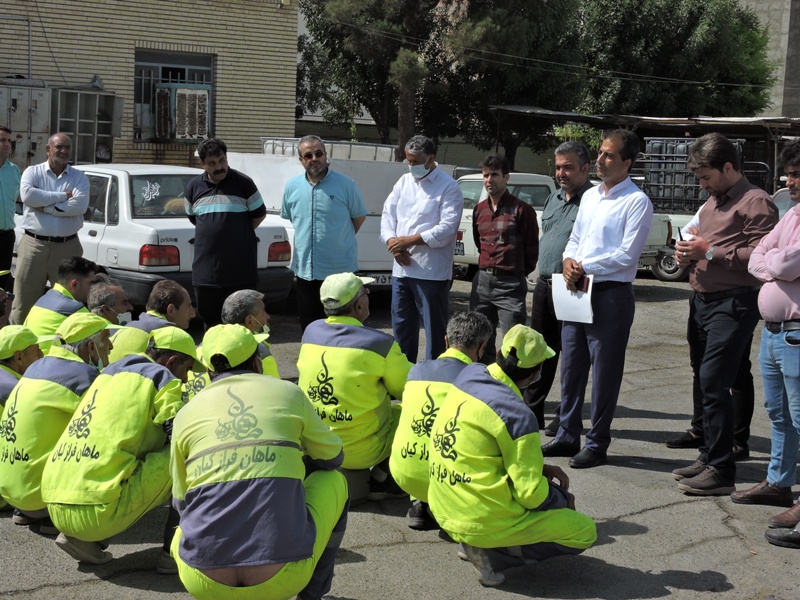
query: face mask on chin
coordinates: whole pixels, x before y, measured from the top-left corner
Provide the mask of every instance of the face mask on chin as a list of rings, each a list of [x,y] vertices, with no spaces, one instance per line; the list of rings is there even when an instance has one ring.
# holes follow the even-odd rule
[[[90,356],[89,363],[89,365],[95,368],[99,371],[101,371],[104,367],[104,363],[98,351],[97,356],[97,362],[93,361]]]
[[[253,321],[254,319],[258,325],[261,326],[261,331],[260,333],[267,335],[269,335],[270,330],[269,325],[265,323],[265,324],[262,325],[255,317],[253,317]],[[257,333],[259,332],[254,332]]]
[[[116,314],[119,325],[124,326],[132,321],[132,314],[129,312],[125,312],[121,313]]]

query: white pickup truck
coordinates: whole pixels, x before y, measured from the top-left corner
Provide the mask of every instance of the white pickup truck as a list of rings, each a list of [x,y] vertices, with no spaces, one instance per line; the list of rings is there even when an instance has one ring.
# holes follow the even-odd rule
[[[89,205],[79,236],[86,258],[106,268],[111,277],[121,282],[135,308],[143,308],[154,284],[161,279],[172,279],[183,285],[193,297],[191,277],[195,228],[186,216],[184,208],[184,189],[190,180],[201,173],[201,169],[161,165],[127,164],[96,164],[76,167],[86,173],[90,183]],[[266,304],[277,305],[285,301],[291,290],[293,275],[288,267],[291,249],[285,229],[275,223],[263,223],[257,228],[259,291],[264,292]],[[16,232],[18,242],[23,232],[20,223],[22,217],[18,214]]]
[[[472,215],[474,207],[481,201],[488,197],[481,174],[470,174],[457,179],[464,196],[464,210],[459,230],[459,238],[454,259],[456,273],[460,276],[470,277],[477,268],[478,260],[477,250],[474,243],[472,225]],[[533,206],[536,210],[541,233],[541,215],[546,199],[556,188],[554,180],[547,175],[524,173],[511,173],[507,185],[511,194]],[[671,254],[669,246],[672,235],[672,227],[669,215],[655,213],[653,217],[651,229],[644,249],[639,260],[639,268],[652,268],[655,274],[659,278],[659,271],[653,268],[666,256]],[[536,270],[528,276],[529,290],[535,288],[535,281],[538,274]]]

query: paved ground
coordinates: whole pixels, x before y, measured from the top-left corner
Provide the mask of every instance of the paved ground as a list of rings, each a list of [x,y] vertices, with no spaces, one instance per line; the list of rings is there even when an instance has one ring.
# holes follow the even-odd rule
[[[691,498],[680,493],[668,472],[697,458],[693,450],[668,450],[662,442],[689,425],[691,380],[684,336],[689,293],[687,283],[667,284],[644,277],[635,282],[637,308],[608,465],[585,471],[570,470],[564,458],[552,459],[568,471],[579,508],[598,521],[598,544],[579,557],[564,557],[507,572],[507,582],[499,589],[481,588],[471,567],[457,558],[454,546],[439,540],[435,532],[415,532],[405,526],[406,501],[373,502],[352,510],[330,597],[340,600],[541,598],[571,600],[627,600],[657,598],[694,598],[795,600],[800,597],[800,552],[770,546],[763,537],[766,520],[781,509],[735,505],[727,498]],[[37,599],[188,598],[176,577],[156,575],[154,571],[166,510],[160,508],[110,545],[117,560],[100,567],[80,567],[46,538],[11,523],[6,512],[0,518],[0,551],[4,558],[0,573],[0,597]],[[764,479],[769,449],[769,426],[761,404],[761,388],[757,373],[757,395],[750,460],[739,465],[739,487]],[[299,331],[292,315],[272,315],[273,349],[284,377],[294,376]],[[389,328],[386,298],[373,295],[372,327]],[[456,281],[452,294],[453,310],[466,308],[468,284]]]

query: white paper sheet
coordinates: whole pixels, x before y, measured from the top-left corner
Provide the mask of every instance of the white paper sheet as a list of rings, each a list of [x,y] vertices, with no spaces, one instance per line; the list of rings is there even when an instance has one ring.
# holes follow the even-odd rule
[[[591,301],[593,286],[593,275],[585,275],[589,282],[587,292],[572,292],[568,289],[562,276],[557,274],[553,276],[552,285],[552,293],[555,312],[558,319],[564,321],[570,321],[582,323],[593,323],[593,314]]]

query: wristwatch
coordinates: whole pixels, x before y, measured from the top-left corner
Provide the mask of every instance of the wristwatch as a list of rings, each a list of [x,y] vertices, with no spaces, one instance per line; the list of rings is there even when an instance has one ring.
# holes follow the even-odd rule
[[[706,252],[705,255],[706,260],[710,261],[713,259],[713,255],[714,247],[710,246]]]

